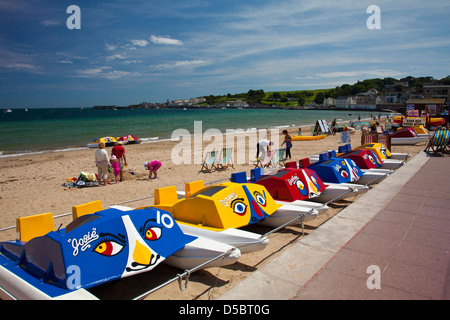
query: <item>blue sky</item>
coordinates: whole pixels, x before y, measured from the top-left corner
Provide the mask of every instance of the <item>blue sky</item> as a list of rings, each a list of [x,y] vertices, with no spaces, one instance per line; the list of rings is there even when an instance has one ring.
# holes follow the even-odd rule
[[[296,0],[250,0],[246,1],[224,0],[155,1],[151,0],[0,0],[0,108],[47,107],[84,107],[96,105],[129,105],[144,101],[155,102],[208,95],[246,92],[251,89],[268,91],[331,88],[345,83],[352,84],[359,80],[388,77],[429,76],[439,79],[450,75],[450,25],[448,21],[450,2],[434,0],[423,1],[391,0],[350,1]],[[81,11],[81,29],[69,30],[65,22],[72,15],[65,12],[70,5],[77,5]],[[368,29],[366,22],[372,14],[366,12],[370,4],[380,7],[381,29]]]

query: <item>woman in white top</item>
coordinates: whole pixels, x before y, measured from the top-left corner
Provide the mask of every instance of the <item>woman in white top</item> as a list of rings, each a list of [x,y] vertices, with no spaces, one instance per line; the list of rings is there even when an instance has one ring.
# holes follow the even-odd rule
[[[98,169],[98,177],[99,183],[101,183],[103,179],[103,185],[106,186],[107,181],[108,177],[109,159],[108,153],[106,152],[105,148],[105,144],[102,142],[100,142],[98,148],[98,149],[95,153],[95,159],[96,165]]]

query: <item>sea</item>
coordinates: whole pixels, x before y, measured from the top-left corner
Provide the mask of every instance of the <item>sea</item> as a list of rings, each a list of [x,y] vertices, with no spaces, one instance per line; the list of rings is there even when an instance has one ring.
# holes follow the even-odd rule
[[[118,137],[131,134],[141,139],[143,143],[156,143],[170,140],[174,131],[178,129],[184,129],[194,134],[194,125],[200,122],[203,133],[209,129],[217,129],[224,133],[229,129],[277,129],[314,125],[318,119],[330,122],[336,118],[339,122],[354,121],[358,119],[370,119],[371,115],[377,116],[380,112],[320,110],[285,110],[279,109],[193,108],[179,109],[172,108],[150,109],[119,109],[115,110],[88,108],[31,108],[27,109],[11,109],[11,113],[0,109],[0,158],[49,152],[88,149],[87,144],[99,138],[107,136]],[[386,116],[387,112],[381,112],[382,116]]]

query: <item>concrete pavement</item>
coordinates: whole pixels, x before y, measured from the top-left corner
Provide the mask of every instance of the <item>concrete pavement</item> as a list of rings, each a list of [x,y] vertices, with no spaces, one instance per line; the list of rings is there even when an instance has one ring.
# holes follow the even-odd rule
[[[300,240],[224,294],[217,300],[243,300],[362,299],[450,299],[450,272],[449,268],[450,234],[450,157],[427,157],[425,153],[421,152],[368,192],[306,237]]]

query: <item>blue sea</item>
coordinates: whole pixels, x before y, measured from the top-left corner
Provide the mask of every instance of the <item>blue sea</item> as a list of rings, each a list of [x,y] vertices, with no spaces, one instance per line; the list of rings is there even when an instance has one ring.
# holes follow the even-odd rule
[[[151,143],[170,139],[173,131],[177,129],[185,129],[194,134],[194,121],[202,121],[202,128],[203,132],[211,128],[220,129],[223,133],[228,129],[255,129],[294,127],[314,125],[317,119],[324,119],[330,122],[335,118],[341,121],[356,120],[359,116],[363,119],[370,118],[370,112],[358,111],[300,110],[258,109],[219,109],[215,108],[205,109],[128,109],[108,110],[89,108],[59,108],[37,109],[14,109],[10,112],[0,111],[0,157],[8,157],[13,155],[45,152],[59,150],[72,150],[82,148],[87,148],[87,144],[100,137],[109,136],[117,137],[132,134],[142,139],[144,143]]]

